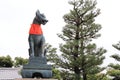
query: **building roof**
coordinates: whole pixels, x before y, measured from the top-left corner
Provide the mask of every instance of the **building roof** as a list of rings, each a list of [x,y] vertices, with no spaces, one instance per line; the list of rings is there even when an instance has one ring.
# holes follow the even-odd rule
[[[20,74],[19,75],[20,68],[0,68],[0,80],[14,80],[16,78],[22,78]]]

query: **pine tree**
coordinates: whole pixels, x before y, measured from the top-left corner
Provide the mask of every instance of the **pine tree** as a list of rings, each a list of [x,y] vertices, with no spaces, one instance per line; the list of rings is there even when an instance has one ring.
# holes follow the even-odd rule
[[[52,57],[52,62],[54,62],[57,67],[61,67],[63,72],[62,74],[63,80],[67,80],[65,77],[69,79],[71,78],[73,80],[81,80],[79,79],[86,80],[90,80],[91,76],[93,77],[96,74],[102,71],[104,69],[99,66],[100,65],[104,62],[102,61],[106,58],[102,55],[107,51],[105,49],[101,48],[97,48],[96,44],[91,42],[93,41],[92,40],[97,38],[100,37],[100,34],[98,33],[101,28],[101,25],[95,23],[95,17],[97,17],[100,13],[100,9],[96,9],[96,1],[88,0],[72,0],[74,1],[69,1],[69,4],[73,6],[73,10],[72,8],[69,13],[64,15],[63,17],[65,22],[66,22],[66,25],[63,27],[62,34],[59,34],[57,35],[61,38],[66,42],[64,44],[60,44],[60,47],[61,55],[54,54],[54,57]]]
[[[109,75],[114,77],[114,80],[120,80],[120,64],[115,64],[111,63],[109,64],[110,70],[108,72]],[[112,58],[119,62],[120,62],[120,54],[115,54],[111,56]],[[114,47],[114,48],[120,51],[120,42],[116,44],[111,45]]]

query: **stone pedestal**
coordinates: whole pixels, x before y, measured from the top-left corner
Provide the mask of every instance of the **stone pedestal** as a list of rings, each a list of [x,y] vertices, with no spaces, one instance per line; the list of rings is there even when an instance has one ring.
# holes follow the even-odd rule
[[[23,66],[23,68],[21,72],[22,73],[22,77],[25,78],[36,78],[34,77],[39,78],[51,78],[52,76],[52,66],[47,64],[46,58],[44,57],[30,57],[29,59],[29,63]]]

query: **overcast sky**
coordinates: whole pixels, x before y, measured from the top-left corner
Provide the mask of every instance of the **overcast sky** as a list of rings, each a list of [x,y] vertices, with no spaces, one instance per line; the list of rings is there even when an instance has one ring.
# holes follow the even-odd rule
[[[14,58],[15,57],[21,57],[28,58],[28,47],[29,49],[28,40],[28,33],[29,29],[35,15],[36,10],[39,9],[41,13],[44,13],[49,21],[46,25],[42,26],[45,38],[46,38],[46,42],[52,45],[57,48],[61,40],[56,34],[59,33],[61,33],[62,28],[65,24],[63,18],[62,18],[64,14],[68,13],[71,6],[68,4],[68,0],[0,0],[0,56],[4,56],[9,55]],[[100,31],[101,35],[101,37],[95,40],[95,41],[99,48],[100,47],[107,49],[106,58],[105,62],[107,65],[109,61],[113,62],[114,60],[109,58],[109,56],[115,53],[118,53],[118,51],[112,47],[112,44],[118,43],[119,40],[120,42],[120,21],[120,10],[119,12],[120,5],[120,1],[118,0],[97,0],[97,8],[100,8],[101,10],[101,14],[96,18],[96,22],[102,25],[102,30]]]

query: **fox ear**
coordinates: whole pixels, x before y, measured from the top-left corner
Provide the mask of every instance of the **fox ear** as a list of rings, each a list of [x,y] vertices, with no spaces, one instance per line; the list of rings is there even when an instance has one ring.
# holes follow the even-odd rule
[[[36,12],[36,16],[39,16],[40,15],[40,11],[38,9]]]

